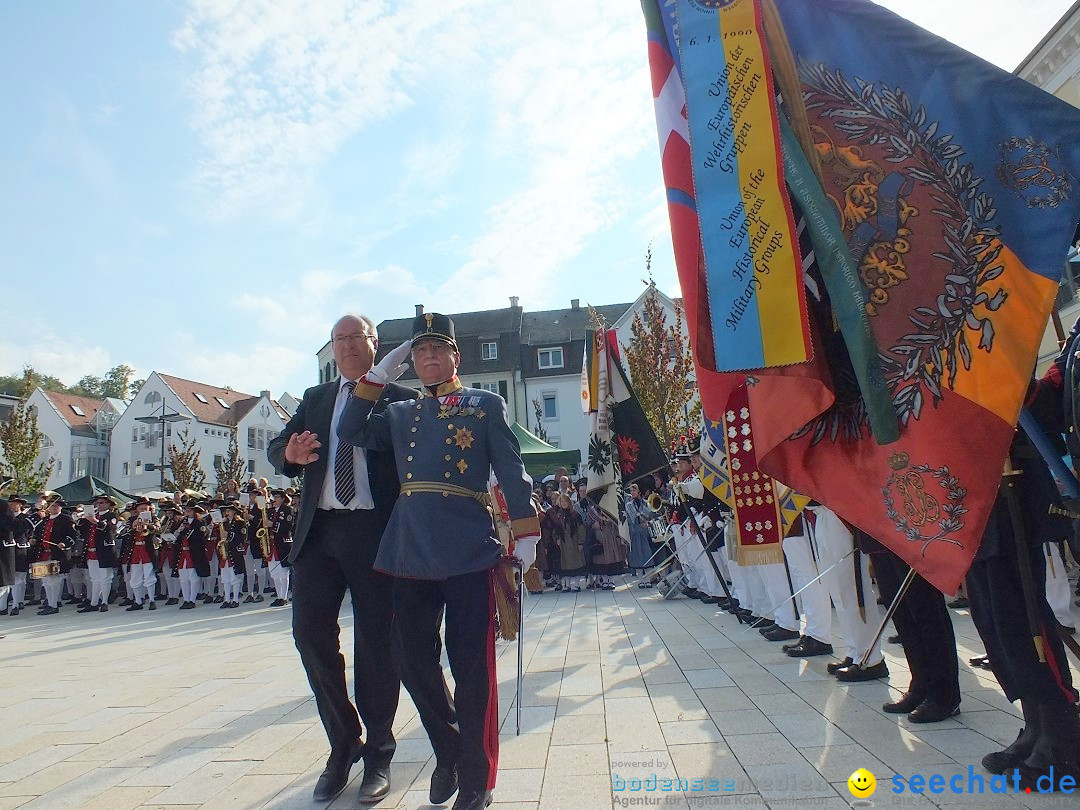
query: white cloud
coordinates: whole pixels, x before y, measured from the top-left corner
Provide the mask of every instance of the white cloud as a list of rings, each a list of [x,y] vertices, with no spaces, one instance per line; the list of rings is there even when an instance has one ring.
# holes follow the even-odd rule
[[[183,352],[173,352],[159,371],[177,376],[256,395],[263,389],[270,389],[275,398],[286,381],[316,378],[314,355],[306,347],[302,350],[270,342],[254,342],[246,352],[224,350],[201,339],[185,342]],[[303,391],[295,391],[297,397]]]
[[[25,340],[0,340],[0,374],[19,374],[25,365],[30,365],[38,372],[56,377],[68,385],[72,385],[85,375],[103,376],[108,369],[117,364],[111,361],[109,352],[99,346],[88,343],[80,337],[62,337],[43,321],[35,317],[19,334],[30,337]]]

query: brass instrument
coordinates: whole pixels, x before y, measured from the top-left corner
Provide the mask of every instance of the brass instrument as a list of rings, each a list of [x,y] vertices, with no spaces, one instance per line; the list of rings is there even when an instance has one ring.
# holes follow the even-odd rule
[[[655,512],[659,512],[663,506],[663,502],[659,494],[655,492],[651,492],[647,499],[647,504],[650,509]]]
[[[256,539],[259,545],[262,556],[264,560],[269,561],[271,554],[271,546],[269,534],[269,521],[265,503],[257,503],[261,516],[262,526],[256,530]]]
[[[225,528],[224,521],[217,524],[220,539],[217,545],[217,550],[222,564],[227,564],[228,562],[226,533]]]

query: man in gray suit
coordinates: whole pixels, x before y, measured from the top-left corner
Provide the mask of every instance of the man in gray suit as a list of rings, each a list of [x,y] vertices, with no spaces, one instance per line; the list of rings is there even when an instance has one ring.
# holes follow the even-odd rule
[[[335,323],[330,337],[341,378],[308,389],[284,432],[270,443],[267,457],[281,475],[304,477],[290,560],[293,573],[293,634],[331,746],[331,754],[314,790],[315,800],[329,800],[344,791],[352,764],[363,757],[365,770],[357,800],[376,803],[390,791],[389,767],[396,745],[391,729],[401,688],[397,662],[391,652],[392,578],[372,569],[383,531],[399,493],[393,450],[366,451],[337,440],[337,423],[357,380],[372,368],[378,345],[375,323],[363,315],[346,315]],[[354,706],[348,697],[344,659],[340,652],[338,615],[346,590],[350,592],[354,619]],[[414,398],[415,391],[393,384],[384,388],[375,409],[382,410],[388,402]],[[361,743],[362,723],[367,729],[367,744]]]

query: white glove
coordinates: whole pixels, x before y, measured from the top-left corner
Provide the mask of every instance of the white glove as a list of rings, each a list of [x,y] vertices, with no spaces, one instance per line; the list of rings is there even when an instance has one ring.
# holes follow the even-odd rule
[[[522,571],[528,571],[536,560],[536,547],[539,540],[539,535],[530,535],[521,537],[516,539],[515,544],[514,556],[521,561],[522,567]]]
[[[397,379],[407,370],[408,364],[404,362],[409,355],[411,348],[410,342],[406,341],[386,354],[377,364],[364,375],[365,380],[380,385],[384,385]]]

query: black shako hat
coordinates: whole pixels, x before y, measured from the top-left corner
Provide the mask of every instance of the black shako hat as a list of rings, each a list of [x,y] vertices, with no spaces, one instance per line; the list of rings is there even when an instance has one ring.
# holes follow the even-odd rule
[[[442,341],[457,349],[454,326],[453,322],[448,316],[436,313],[425,313],[415,317],[413,321],[411,345],[415,346],[419,341],[426,339],[434,339]]]

